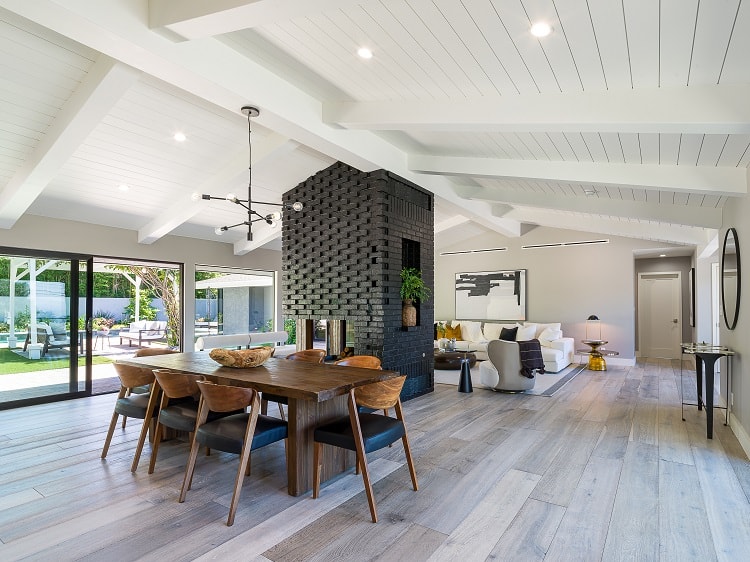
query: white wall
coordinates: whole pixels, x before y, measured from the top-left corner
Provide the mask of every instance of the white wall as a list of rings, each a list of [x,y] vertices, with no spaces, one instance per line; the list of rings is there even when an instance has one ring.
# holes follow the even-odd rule
[[[750,212],[750,201],[746,198],[732,198],[731,204],[726,205],[723,210],[724,218],[719,240],[721,249],[726,231],[730,227],[734,227],[737,231],[739,243],[739,254],[742,279],[741,284],[745,289],[740,291],[741,299],[737,324],[734,330],[727,330],[722,317],[720,332],[721,344],[737,352],[732,361],[733,370],[732,385],[734,404],[732,408],[732,425],[746,452],[750,450],[750,384],[750,361],[744,361],[744,357],[750,354],[750,339],[748,335],[750,311],[750,304],[748,300],[748,279],[750,275],[750,226],[746,218]],[[739,423],[740,429],[734,426]]]
[[[112,228],[71,221],[56,220],[26,214],[9,230],[0,229],[0,246],[32,250],[70,252],[105,257],[153,260],[184,264],[184,288],[186,297],[183,304],[183,318],[194,318],[195,264],[245,268],[277,272],[281,270],[281,251],[259,249],[243,256],[234,256],[232,245],[176,236],[167,236],[150,245],[138,244],[136,231]],[[192,342],[194,338],[192,322],[186,322],[183,342]],[[280,301],[276,313],[280,322],[281,308]]]
[[[635,326],[634,249],[665,246],[660,244],[625,238],[596,236],[588,233],[537,227],[518,238],[506,238],[499,234],[475,238],[452,248],[441,248],[442,251],[506,247],[508,251],[442,256],[436,251],[435,284],[435,318],[439,320],[455,319],[455,273],[462,272],[527,269],[527,317],[529,321],[547,322],[560,321],[566,336],[575,338],[577,348],[585,335],[585,319],[595,313],[602,321],[603,338],[609,341],[608,348],[619,351],[621,360],[632,361],[635,357]],[[520,246],[546,243],[583,241],[607,238],[611,243],[598,245],[546,248],[525,250]]]

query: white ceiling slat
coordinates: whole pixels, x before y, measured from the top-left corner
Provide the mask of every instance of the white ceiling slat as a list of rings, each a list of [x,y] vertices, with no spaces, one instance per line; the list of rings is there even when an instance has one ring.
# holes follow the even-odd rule
[[[594,162],[600,162],[604,163],[609,162],[609,158],[602,141],[598,133],[582,132],[581,136]]]
[[[642,133],[638,135],[642,158],[642,162],[645,164],[660,164],[660,143],[658,134],[650,133]]]
[[[631,133],[623,133],[619,135],[623,154],[625,159],[625,163],[630,164],[638,164],[642,163],[642,160],[639,135]]]
[[[698,159],[698,166],[717,166],[724,147],[728,140],[728,135],[715,135],[707,134],[704,139]]]
[[[724,60],[735,18],[740,0],[727,0],[722,2],[701,3],[698,12],[698,24],[696,28],[690,72],[688,85],[706,84],[717,84],[719,80],[720,70]]]
[[[600,0],[588,3],[597,37],[598,46],[604,68],[604,73],[608,89],[631,89],[632,83],[629,56],[629,46],[625,22],[623,18],[623,9],[620,0]]]
[[[559,15],[559,20],[567,39],[582,81],[584,91],[606,90],[606,85],[595,34],[589,15],[588,4],[585,0],[556,0],[555,5]]]
[[[482,25],[491,22],[497,22],[498,16],[489,10],[482,14],[473,14],[469,9],[473,6],[460,5],[452,0],[435,0],[435,4],[457,32],[473,56],[483,72],[489,79],[498,93],[502,95],[519,94],[519,89],[510,76],[501,59],[497,56],[497,52],[493,47],[495,37],[502,37],[506,34],[499,31],[495,34],[489,35]],[[507,8],[511,8],[510,4]]]
[[[422,80],[415,80],[415,65],[411,64],[400,47],[390,36],[386,29],[373,20],[368,13],[359,6],[354,6],[349,9],[329,12],[317,19],[323,30],[329,29],[329,22],[335,26],[336,34],[347,40],[350,45],[351,52],[355,53],[359,46],[367,46],[377,53],[375,57],[369,61],[359,60],[369,66],[375,66],[384,73],[390,74],[395,88],[405,97],[412,97],[416,99],[443,98],[445,93],[426,86],[426,82]]]
[[[558,21],[556,8],[552,0],[522,0],[526,12],[531,22],[544,21],[548,22],[552,25],[554,32],[547,37],[540,39],[539,43],[549,63],[562,92],[579,92],[583,91],[583,85],[574,61],[566,35],[566,30]]]
[[[659,82],[660,87],[671,86],[683,86],[688,84],[695,26],[696,26],[698,0],[660,0],[661,10],[660,20],[662,24],[660,29],[659,62],[660,73]]]
[[[750,82],[750,66],[747,61],[750,50],[750,35],[747,31],[750,27],[750,3],[746,2],[741,2],[734,27],[735,31],[732,35],[723,68],[721,72],[720,79],[720,83],[746,83]]]
[[[676,165],[678,161],[678,156],[680,148],[681,139],[681,135],[669,133],[661,133],[659,136],[659,140],[660,164],[672,165]]]
[[[383,3],[373,2],[358,7],[344,10],[352,19],[357,14],[370,20],[373,30],[368,38],[373,37],[378,37],[378,44],[385,47],[385,54],[393,53],[391,57],[403,61],[406,71],[410,73],[414,81],[430,91],[433,98],[449,98],[461,96],[461,92],[450,80],[446,80],[446,76],[443,70],[423,47],[415,39],[408,28],[403,25]],[[378,52],[376,56],[380,57],[382,53]],[[379,32],[375,33],[376,25]]]
[[[518,134],[514,133],[504,133],[502,136],[507,139],[508,143],[512,145],[515,149],[521,159],[526,160],[534,160],[536,159],[530,148]]]
[[[519,132],[515,134],[516,136],[530,152],[533,159],[540,160],[550,160],[549,154],[545,150],[543,146],[537,141],[537,135],[530,133]]]
[[[562,160],[567,161],[577,161],[577,158],[572,146],[566,136],[560,132],[551,132],[546,134],[554,144],[557,150],[562,156]]]
[[[633,189],[632,192],[634,201],[644,201],[644,203],[647,199],[647,191],[644,189]]]
[[[750,144],[750,135],[729,135],[727,142],[722,151],[718,164],[720,166],[739,166],[742,158],[749,150]]]
[[[704,141],[705,135],[688,134],[684,134],[681,139],[678,163],[679,165],[690,166],[696,166],[698,161],[699,155]]]
[[[608,162],[621,163],[625,163],[625,160],[622,147],[620,141],[620,136],[616,133],[604,132],[600,132],[599,135],[602,143],[606,152]]]
[[[628,44],[632,85],[636,88],[654,88],[659,86],[659,59],[653,55],[659,52],[660,24],[659,2],[655,2],[651,0],[632,0],[621,3],[625,14],[625,19],[628,32]]]
[[[543,133],[531,133],[531,136],[545,154],[547,160],[561,160],[562,156],[555,145],[547,134]]]
[[[583,138],[581,133],[564,133],[564,135],[574,151],[577,161],[582,162],[592,162],[593,160],[591,152]]]
[[[672,204],[682,206],[687,206],[689,200],[690,194],[684,193],[674,192],[676,193],[672,193]]]

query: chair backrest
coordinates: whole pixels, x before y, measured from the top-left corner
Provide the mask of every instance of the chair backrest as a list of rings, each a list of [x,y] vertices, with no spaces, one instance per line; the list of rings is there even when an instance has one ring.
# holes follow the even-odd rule
[[[206,379],[201,375],[183,373],[166,369],[155,369],[153,372],[164,394],[169,398],[181,398],[191,396],[197,399],[200,395],[200,391],[197,382]]]
[[[358,387],[354,389],[355,400],[357,405],[376,410],[386,410],[396,405],[399,401],[399,396],[405,382],[406,376],[398,377]]]
[[[498,340],[490,340],[487,349],[488,359],[498,372],[506,375],[519,373],[521,368],[520,357],[518,343],[514,341]]]
[[[248,406],[259,407],[259,398],[258,393],[255,389],[224,385],[220,385],[207,381],[198,381],[197,385],[208,409],[215,412],[225,412],[244,409]]]
[[[325,350],[321,349],[308,349],[306,350],[297,351],[288,355],[285,359],[292,360],[303,361],[307,362],[316,363],[322,363],[324,359],[326,354]]]
[[[356,355],[335,361],[335,365],[358,367],[373,369],[382,369],[380,359],[374,356],[360,355]]]
[[[180,351],[170,349],[162,348],[150,347],[152,348],[140,348],[134,353],[134,357],[139,357],[160,355],[177,353]]]
[[[114,367],[123,387],[130,388],[146,385],[148,385],[154,382],[155,378],[153,371],[149,368],[145,367],[138,367],[115,362]]]

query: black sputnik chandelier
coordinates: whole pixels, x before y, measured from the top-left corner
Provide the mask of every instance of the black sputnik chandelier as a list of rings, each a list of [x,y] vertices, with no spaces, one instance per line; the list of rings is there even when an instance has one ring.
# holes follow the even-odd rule
[[[303,205],[300,201],[290,204],[256,201],[252,199],[252,135],[251,119],[258,116],[260,112],[255,106],[243,106],[240,111],[247,117],[248,127],[248,140],[249,154],[247,199],[240,199],[234,193],[229,193],[224,197],[218,197],[207,194],[200,195],[203,200],[225,200],[243,207],[247,213],[247,218],[241,222],[215,228],[215,234],[220,235],[230,229],[242,226],[247,226],[247,241],[253,241],[252,224],[261,220],[273,228],[282,218],[282,214],[284,210],[302,211]],[[254,205],[279,207],[279,210],[265,214],[260,213],[253,208]]]

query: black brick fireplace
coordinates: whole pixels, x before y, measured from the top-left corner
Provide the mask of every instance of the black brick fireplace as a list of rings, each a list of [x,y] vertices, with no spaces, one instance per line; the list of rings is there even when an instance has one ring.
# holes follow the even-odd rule
[[[284,317],[299,320],[343,320],[353,327],[354,353],[379,356],[384,369],[396,370],[408,376],[401,399],[411,398],[433,390],[433,301],[419,303],[417,327],[401,328],[400,272],[403,266],[420,268],[427,286],[434,286],[434,233],[433,194],[385,170],[364,172],[339,162],[318,173],[283,195],[284,203],[303,202],[303,211],[285,215],[282,242],[282,304]]]

